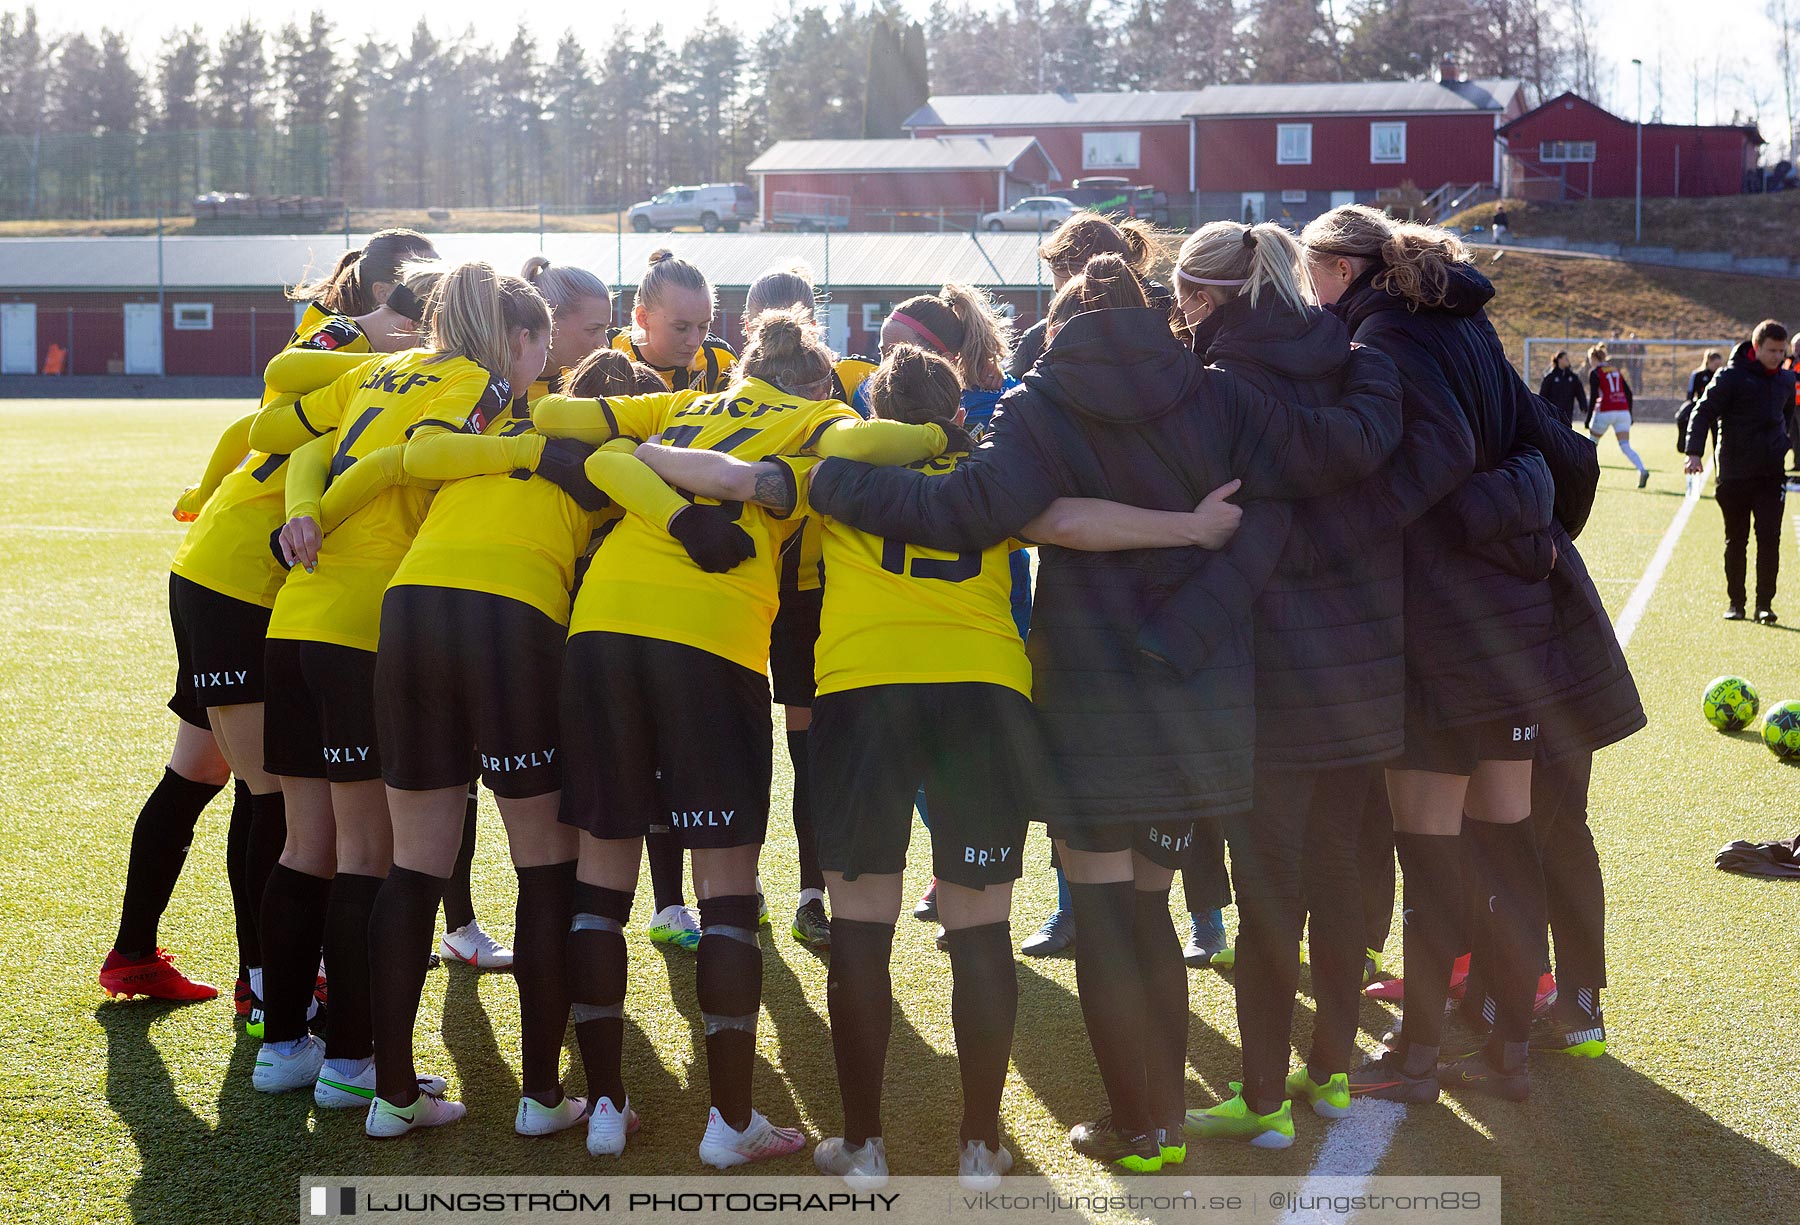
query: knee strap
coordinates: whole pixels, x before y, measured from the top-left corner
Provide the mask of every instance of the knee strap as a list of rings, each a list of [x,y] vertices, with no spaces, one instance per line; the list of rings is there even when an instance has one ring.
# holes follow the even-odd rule
[[[573,917],[570,929],[571,933],[585,931],[609,932],[623,936],[623,924],[619,920],[606,916],[589,913],[576,913]]]
[[[757,929],[724,924],[702,925],[702,938],[709,936],[717,936],[735,940],[753,947],[761,949]]]
[[[575,1002],[571,1006],[571,1015],[575,1024],[579,1025],[589,1021],[607,1019],[624,1019],[623,1003],[607,1005],[599,1005]]]
[[[710,1037],[727,1030],[741,1031],[754,1035],[756,1031],[757,1013],[740,1016],[727,1016],[702,1012],[706,1036]]]

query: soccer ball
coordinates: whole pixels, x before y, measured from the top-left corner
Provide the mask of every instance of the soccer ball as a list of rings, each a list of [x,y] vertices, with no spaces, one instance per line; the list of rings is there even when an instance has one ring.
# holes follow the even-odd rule
[[[1800,756],[1800,700],[1785,700],[1772,706],[1765,717],[1762,732],[1763,741],[1772,753],[1785,760]]]
[[[1749,726],[1759,711],[1759,700],[1757,694],[1747,681],[1739,677],[1721,676],[1710,682],[1703,696],[1702,711],[1706,720],[1716,728],[1723,731],[1737,730]]]

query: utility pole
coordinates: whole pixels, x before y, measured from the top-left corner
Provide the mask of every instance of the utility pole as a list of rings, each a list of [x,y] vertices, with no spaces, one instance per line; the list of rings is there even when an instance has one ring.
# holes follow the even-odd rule
[[[1642,70],[1643,64],[1641,58],[1635,58],[1631,61],[1636,71],[1637,104],[1636,127],[1635,219],[1635,242],[1642,243],[1642,176],[1643,170],[1642,149],[1643,127],[1642,102]]]

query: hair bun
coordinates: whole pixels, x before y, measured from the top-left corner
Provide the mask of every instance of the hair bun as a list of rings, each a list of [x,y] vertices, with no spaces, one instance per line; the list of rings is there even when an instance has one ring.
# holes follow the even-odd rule
[[[521,273],[522,278],[535,285],[540,275],[551,267],[551,263],[548,258],[541,255],[530,257],[526,262]]]
[[[1245,248],[1253,250],[1257,244],[1257,237],[1254,227],[1247,227],[1244,232],[1242,237],[1242,241]]]
[[[659,248],[650,253],[647,261],[648,265],[653,266],[667,259],[674,258],[674,253],[671,249],[665,248]]]

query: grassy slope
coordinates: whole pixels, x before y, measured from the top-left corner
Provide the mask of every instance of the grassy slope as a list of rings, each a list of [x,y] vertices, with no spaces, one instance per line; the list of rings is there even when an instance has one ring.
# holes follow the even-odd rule
[[[1739,256],[1792,256],[1796,250],[1795,231],[1800,222],[1800,193],[1780,193],[1683,199],[1647,198],[1643,201],[1642,243],[1696,251],[1724,251]],[[1589,201],[1536,203],[1517,200],[1506,200],[1511,231],[1521,240],[1537,236],[1562,236],[1574,241],[1631,243],[1636,241],[1633,197]],[[1497,202],[1486,202],[1444,219],[1447,225],[1489,227]]]
[[[201,462],[231,405],[0,404],[7,439],[0,472],[14,495],[0,511],[0,610],[11,633],[0,675],[0,715],[10,732],[0,764],[0,928],[9,934],[0,989],[14,1003],[0,1035],[0,1086],[10,1136],[0,1151],[0,1178],[27,1219],[291,1219],[293,1177],[304,1172],[690,1172],[705,1104],[691,961],[634,939],[627,1076],[647,1126],[621,1164],[598,1168],[574,1134],[536,1142],[513,1137],[517,1008],[509,979],[444,970],[429,976],[419,1035],[420,1068],[446,1073],[473,1114],[452,1130],[389,1147],[364,1142],[356,1117],[316,1116],[303,1098],[261,1099],[247,1085],[252,1045],[233,1034],[224,1002],[187,1008],[103,1002],[91,976],[111,937],[131,819],[164,761],[172,721],[162,705],[171,663],[163,601],[167,557],[178,536],[165,505]],[[1800,995],[1790,961],[1793,885],[1728,878],[1710,869],[1710,854],[1728,838],[1790,833],[1794,776],[1751,741],[1716,735],[1697,717],[1697,693],[1715,672],[1739,671],[1773,698],[1800,687],[1800,642],[1790,631],[1718,624],[1718,516],[1702,504],[1632,648],[1653,728],[1599,759],[1591,808],[1609,882],[1613,989],[1607,998],[1616,1060],[1541,1063],[1533,1103],[1412,1110],[1381,1170],[1388,1173],[1504,1173],[1510,1220],[1772,1219],[1791,1209],[1800,1145],[1785,1068]],[[1067,961],[1019,962],[1022,1019],[1004,1111],[1023,1165],[1069,1180],[1088,1174],[1060,1137],[1100,1099]],[[959,1114],[943,960],[924,925],[901,920],[894,979],[900,1003],[887,1092],[890,1154],[900,1173],[944,1171]],[[839,1120],[824,1004],[824,966],[778,930],[768,949],[756,1101],[770,1116],[828,1135]],[[1645,495],[1610,450],[1601,503],[1581,546],[1615,612],[1648,560],[1679,500],[1666,427],[1641,426],[1640,447],[1659,472]],[[232,977],[229,900],[220,865],[226,812],[221,801],[207,813],[163,932],[188,967],[221,984]],[[1229,985],[1207,972],[1193,976],[1189,1100],[1203,1105],[1237,1072]],[[1199,1173],[1305,1173],[1328,1129],[1307,1114],[1291,1151],[1197,1150],[1187,1169]],[[490,806],[476,869],[477,908],[493,930],[508,933],[514,887]],[[1044,913],[1053,893],[1042,836],[1032,838],[1014,915],[1021,935]],[[777,816],[763,870],[778,916],[795,889],[791,832]],[[778,752],[775,811],[784,814],[790,779]],[[1363,1017],[1371,1041],[1391,1019],[1372,1003]],[[1295,1045],[1305,1047],[1312,1007],[1302,998]],[[777,1172],[810,1172],[802,1155]]]

